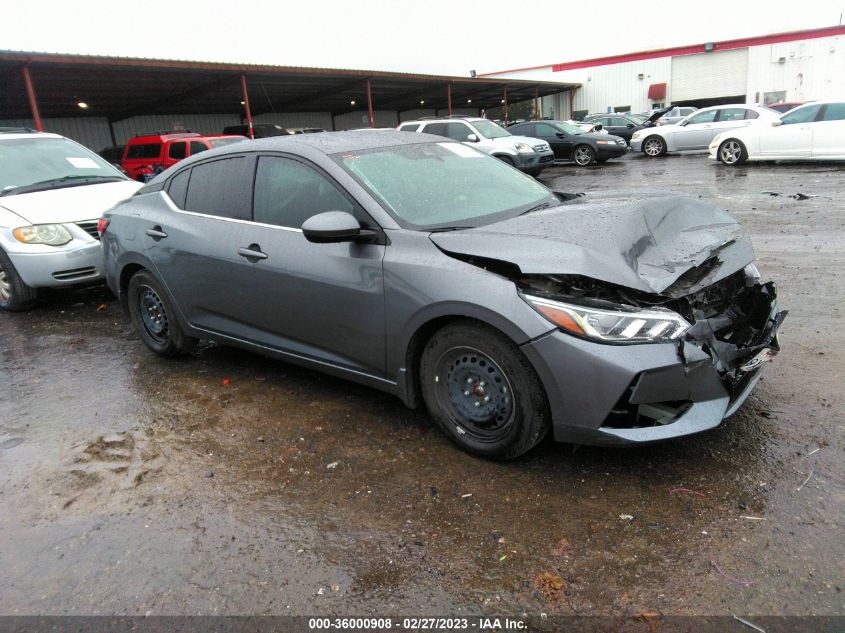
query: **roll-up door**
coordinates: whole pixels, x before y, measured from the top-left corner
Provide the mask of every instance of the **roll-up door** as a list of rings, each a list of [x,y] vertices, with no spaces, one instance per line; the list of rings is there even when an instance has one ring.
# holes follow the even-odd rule
[[[735,95],[745,95],[747,91],[748,48],[672,57],[671,88],[671,101],[676,102],[700,99],[709,99]]]

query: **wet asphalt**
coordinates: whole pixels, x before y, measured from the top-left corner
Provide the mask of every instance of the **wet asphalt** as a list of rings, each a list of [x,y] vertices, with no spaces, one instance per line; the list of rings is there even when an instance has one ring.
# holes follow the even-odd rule
[[[554,167],[539,178],[550,187],[614,200],[676,193],[709,200],[735,214],[752,234],[762,275],[779,283],[781,304],[791,312],[781,330],[782,350],[743,409],[719,428],[702,435],[638,449],[603,449],[546,442],[527,456],[505,464],[479,460],[453,447],[423,411],[412,411],[380,392],[234,349],[205,344],[191,358],[160,360],[142,346],[114,298],[104,288],[47,293],[37,309],[0,318],[0,614],[594,614],[845,614],[845,491],[843,290],[845,286],[845,169],[840,165],[793,164],[722,167],[697,154],[650,159],[634,155],[593,168]]]

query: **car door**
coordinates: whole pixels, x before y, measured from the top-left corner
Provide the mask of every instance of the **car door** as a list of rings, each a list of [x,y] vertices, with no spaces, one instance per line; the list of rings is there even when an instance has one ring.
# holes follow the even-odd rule
[[[675,148],[678,151],[705,149],[707,148],[714,135],[714,123],[717,117],[718,111],[714,109],[696,113],[680,123],[681,128],[672,132]]]
[[[351,211],[372,228],[377,228],[346,193],[320,169],[291,157],[267,155],[243,157],[240,164],[217,165],[233,159],[213,160],[192,167],[183,212],[177,213],[184,227],[172,229],[174,240],[167,246],[166,266],[159,267],[169,286],[175,287],[190,323],[199,328],[305,358],[381,376],[384,371],[384,303],[382,262],[385,245],[352,243],[316,244],[306,240],[300,228],[306,218],[327,210]],[[171,240],[170,228],[160,227],[168,236],[162,242]]]
[[[760,132],[760,156],[778,156],[800,158],[805,158],[811,155],[812,149],[814,124],[821,111],[821,104],[811,104],[791,111],[781,117],[779,125],[771,127],[761,127]]]
[[[573,138],[558,127],[548,123],[539,122],[535,124],[535,130],[533,136],[547,142],[553,151],[556,160],[570,160],[573,143]]]
[[[812,138],[812,157],[845,159],[845,102],[840,103],[830,103],[825,105],[817,122],[811,124],[814,128]]]
[[[717,119],[713,125],[710,139],[707,146],[717,134],[733,129],[750,126],[753,119],[759,116],[755,111],[741,107],[734,107],[720,109]]]

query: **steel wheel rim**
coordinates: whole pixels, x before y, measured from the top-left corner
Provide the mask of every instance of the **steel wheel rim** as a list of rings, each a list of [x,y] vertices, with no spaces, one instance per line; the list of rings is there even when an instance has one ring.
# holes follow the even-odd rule
[[[169,323],[166,310],[163,301],[155,291],[148,286],[142,286],[139,288],[138,307],[141,323],[147,333],[152,339],[158,343],[163,344],[167,342],[169,338]]]
[[[510,381],[501,367],[485,354],[474,348],[461,346],[453,348],[443,353],[436,362],[435,387],[438,403],[455,426],[458,433],[485,442],[494,442],[500,440],[508,434],[514,423],[516,407]]]
[[[584,148],[580,148],[575,150],[575,159],[576,163],[580,165],[585,165],[590,163],[592,158],[590,149]]]
[[[742,150],[737,141],[727,141],[722,145],[721,152],[721,157],[724,163],[728,164],[732,164],[738,161],[741,156]]]
[[[656,139],[651,139],[645,142],[645,152],[650,156],[655,156],[659,155],[662,150],[662,142]]]
[[[0,266],[0,302],[6,303],[11,299],[12,295],[12,291],[11,284],[8,278],[6,271]]]

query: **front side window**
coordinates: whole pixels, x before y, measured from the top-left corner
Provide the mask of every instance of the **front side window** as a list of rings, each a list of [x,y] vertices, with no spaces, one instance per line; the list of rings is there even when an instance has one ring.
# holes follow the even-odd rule
[[[246,165],[252,161],[243,156],[228,158],[199,163],[193,166],[187,190],[185,206],[185,210],[236,219],[249,219],[251,214],[251,184]]]
[[[425,126],[423,130],[424,133],[437,135],[440,136],[447,136],[447,127],[445,123],[432,123]]]
[[[697,124],[710,123],[714,121],[718,112],[717,110],[712,110],[699,113],[693,116],[686,120],[687,125]]]
[[[468,136],[474,132],[466,125],[462,123],[448,123],[446,133],[448,137],[458,141],[464,142],[468,141]]]
[[[508,217],[513,217],[538,206],[559,204],[557,198],[539,182],[507,166],[498,160],[460,143],[448,142],[406,145],[345,153],[332,156],[340,165],[366,188],[401,225],[411,228],[424,229],[479,226]]]
[[[10,195],[15,189],[17,193],[37,189],[42,190],[105,179],[122,180],[126,178],[109,163],[83,146],[64,138],[52,138],[33,135],[29,138],[7,139],[0,138],[0,195]]]
[[[744,108],[725,108],[720,111],[720,116],[719,118],[720,122],[725,122],[741,120],[745,119],[747,110]]]
[[[782,116],[781,119],[783,125],[800,124],[814,121],[822,105],[816,104],[795,109]]]
[[[826,105],[826,108],[822,120],[826,121],[845,120],[845,103],[831,103]]]
[[[175,142],[170,144],[168,151],[168,158],[175,159],[179,160],[184,159],[187,155],[187,143],[183,141],[184,142]]]
[[[552,125],[544,123],[537,123],[536,126],[536,135],[541,137],[548,138],[555,138],[557,131]],[[525,133],[530,137],[531,133],[527,131]]]
[[[280,157],[264,156],[259,158],[255,181],[253,218],[255,222],[299,229],[305,220],[317,214],[327,211],[341,211],[354,212],[354,207],[350,200],[339,191],[336,186],[317,170],[295,160]]]

